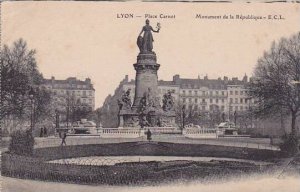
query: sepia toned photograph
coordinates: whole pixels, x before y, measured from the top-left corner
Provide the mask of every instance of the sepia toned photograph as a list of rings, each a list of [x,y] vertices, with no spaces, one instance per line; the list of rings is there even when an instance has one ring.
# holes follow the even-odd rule
[[[178,2],[40,1],[3,1],[1,5],[1,155],[1,192],[51,192],[55,191],[70,192],[136,192],[168,191],[207,192],[300,192],[300,4],[295,2],[275,2],[271,3],[255,2],[243,3],[207,2]]]

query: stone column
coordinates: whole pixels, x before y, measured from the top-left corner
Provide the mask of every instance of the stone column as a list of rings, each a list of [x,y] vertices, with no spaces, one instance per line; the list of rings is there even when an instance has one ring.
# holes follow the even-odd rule
[[[135,92],[135,96],[133,104],[133,109],[137,109],[139,105],[140,101],[140,100],[144,95],[144,94],[148,92],[149,88],[150,88],[152,94],[155,98],[157,95],[157,84],[158,79],[157,72],[160,66],[160,65],[156,63],[156,55],[153,53],[142,54],[140,53],[137,57],[137,63],[133,65],[136,71]]]

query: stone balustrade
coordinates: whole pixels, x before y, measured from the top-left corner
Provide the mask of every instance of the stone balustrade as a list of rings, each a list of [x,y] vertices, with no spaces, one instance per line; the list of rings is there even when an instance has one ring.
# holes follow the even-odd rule
[[[183,130],[183,134],[185,137],[192,138],[218,138],[217,130],[216,129],[208,128],[187,128]]]
[[[100,128],[102,129],[98,129],[98,134],[100,134],[100,137],[107,138],[137,138],[143,136],[144,134],[140,129],[132,128]]]
[[[150,130],[152,134],[177,134],[182,132],[178,129],[180,128],[174,127],[146,127],[144,128],[145,132],[146,133],[148,129]]]

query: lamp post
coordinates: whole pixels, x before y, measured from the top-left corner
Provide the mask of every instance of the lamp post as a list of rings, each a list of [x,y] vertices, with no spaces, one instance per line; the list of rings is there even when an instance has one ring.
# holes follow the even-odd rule
[[[181,129],[182,133],[185,126],[185,114],[186,116],[185,111],[185,105],[183,105],[182,108],[182,131]]]
[[[60,126],[59,125],[60,120],[59,119],[60,117],[59,112],[56,108],[55,113],[55,118],[56,122],[55,120],[56,123],[55,123],[57,130]]]
[[[29,96],[31,103],[31,112],[30,117],[31,115],[30,122],[30,130],[31,134],[33,134],[34,124],[34,95],[35,93],[32,87],[29,92]]]

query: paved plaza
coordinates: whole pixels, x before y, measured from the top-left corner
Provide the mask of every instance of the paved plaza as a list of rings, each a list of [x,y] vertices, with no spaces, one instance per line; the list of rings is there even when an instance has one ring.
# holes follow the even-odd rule
[[[152,142],[166,142],[173,143],[194,144],[198,144],[217,145],[239,147],[261,149],[278,150],[278,146],[270,145],[270,138],[229,138],[207,139],[190,139],[178,134],[173,135],[169,135],[152,135]],[[87,135],[83,136],[68,136],[66,140],[67,145],[77,145],[96,144],[115,143],[130,142],[147,141],[146,137],[134,138],[102,138],[99,136],[92,136]],[[58,137],[50,137],[42,138],[36,137],[35,140],[36,144],[35,145],[36,148],[46,147],[50,147],[59,146],[61,143],[61,139]],[[4,141],[6,141],[10,138],[3,138]]]

